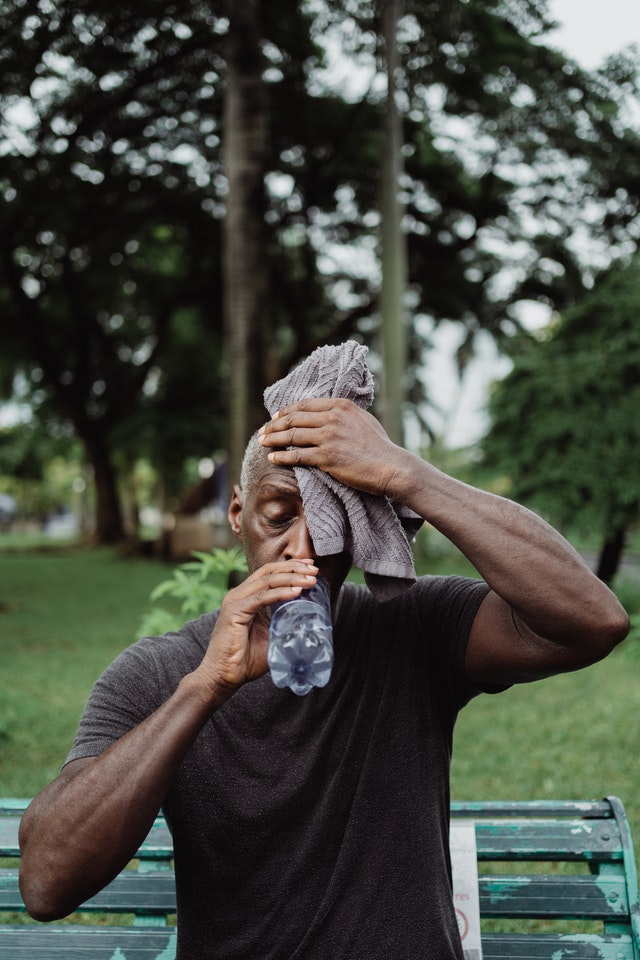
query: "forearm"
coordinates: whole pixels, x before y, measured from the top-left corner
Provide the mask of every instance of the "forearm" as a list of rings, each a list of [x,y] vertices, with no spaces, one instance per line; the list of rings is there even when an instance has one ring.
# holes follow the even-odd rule
[[[470,561],[494,591],[506,602],[529,629],[541,636],[562,642],[578,640],[583,644],[601,636],[603,629],[624,634],[626,617],[615,596],[593,574],[574,548],[555,530],[531,511],[507,499],[476,489],[450,477],[408,453],[394,477],[392,495],[412,508],[443,533]]]
[[[25,814],[21,827],[21,887],[27,908],[36,918],[46,920],[65,916],[113,879],[133,857],[151,826],[186,753],[206,721],[228,696],[230,691],[213,694],[204,688],[196,672],[183,679],[174,695],[153,714],[98,756],[74,772],[72,764],[44,791],[35,799]]]

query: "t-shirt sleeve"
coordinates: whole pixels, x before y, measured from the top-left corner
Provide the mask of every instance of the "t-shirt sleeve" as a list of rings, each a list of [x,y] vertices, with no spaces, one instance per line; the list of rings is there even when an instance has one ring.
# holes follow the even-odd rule
[[[148,638],[140,641],[122,652],[101,675],[93,687],[83,713],[72,748],[67,757],[66,762],[85,757],[96,756],[134,727],[138,725],[159,707],[162,701],[158,679],[158,671],[153,649],[153,640]]]
[[[480,692],[497,692],[497,688],[481,688],[473,685],[466,679],[465,658],[470,632],[476,615],[480,606],[490,589],[484,581],[457,576],[428,577],[418,582],[416,594],[416,601],[425,636],[424,640],[431,667],[436,669],[442,683],[451,690],[455,704],[459,708]]]

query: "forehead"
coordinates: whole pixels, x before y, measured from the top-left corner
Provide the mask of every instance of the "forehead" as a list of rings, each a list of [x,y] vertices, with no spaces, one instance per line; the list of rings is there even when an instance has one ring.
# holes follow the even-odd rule
[[[260,463],[251,487],[250,493],[257,499],[267,499],[271,497],[294,497],[300,499],[300,490],[293,469],[273,464],[266,458],[266,454]]]

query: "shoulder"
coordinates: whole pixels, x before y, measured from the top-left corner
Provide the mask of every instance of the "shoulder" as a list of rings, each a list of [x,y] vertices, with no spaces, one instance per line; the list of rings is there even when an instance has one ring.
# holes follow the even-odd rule
[[[349,582],[345,583],[340,593],[339,611],[350,611],[356,608],[371,607],[380,610],[424,605],[431,606],[451,604],[452,605],[480,604],[489,589],[488,585],[483,581],[456,575],[444,576],[434,576],[426,575],[418,578],[414,584],[392,599],[385,601],[377,601],[366,586]]]
[[[423,604],[456,607],[470,604],[479,606],[489,589],[488,585],[484,581],[456,575],[448,576],[426,576],[420,577],[407,593],[406,599],[419,604]]]
[[[101,680],[111,682],[125,681],[132,675],[140,680],[144,677],[147,682],[162,678],[174,682],[198,665],[206,648],[219,611],[215,611],[192,621],[187,622],[177,631],[157,636],[144,637],[123,650],[103,673]]]
[[[102,673],[92,688],[67,762],[84,757],[97,755],[155,711],[174,691],[183,677],[195,669],[202,659],[217,615],[217,611],[183,625],[179,631],[154,637],[145,637],[124,649]]]
[[[466,635],[489,588],[484,581],[454,575],[450,576],[424,576],[402,593],[391,600],[380,602],[375,599],[367,587],[347,582],[342,589],[338,610],[338,622],[345,623],[352,622],[378,624],[385,624],[385,628],[394,623],[406,627],[409,622],[436,630],[440,628],[448,633]]]
[[[402,615],[407,616],[410,610],[423,627],[427,626],[436,634],[460,639],[466,642],[477,613],[490,588],[484,581],[453,575],[451,576],[422,576],[403,598],[405,605]]]

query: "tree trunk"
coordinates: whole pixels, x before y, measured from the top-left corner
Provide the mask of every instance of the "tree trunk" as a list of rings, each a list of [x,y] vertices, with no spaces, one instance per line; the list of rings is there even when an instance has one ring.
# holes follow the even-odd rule
[[[598,563],[596,574],[605,584],[610,584],[618,571],[620,563],[626,542],[626,525],[621,525],[613,529],[606,539],[602,547]]]
[[[116,472],[111,459],[108,448],[101,438],[93,435],[88,438],[82,438],[93,471],[96,499],[96,518],[95,541],[100,544],[113,544],[122,542],[126,537],[124,528],[122,508],[118,488]]]
[[[229,473],[231,484],[238,481],[244,448],[252,430],[257,426],[255,408],[252,398],[263,385],[257,372],[263,352],[261,341],[267,292],[267,278],[264,210],[265,206],[264,179],[267,149],[267,106],[266,89],[262,76],[264,65],[260,46],[259,13],[261,0],[245,0],[241,3],[228,0],[227,9],[230,24],[226,47],[227,73],[224,119],[224,151],[229,190],[224,228],[224,298],[226,353],[229,397]]]
[[[399,197],[400,178],[402,170],[402,152],[401,120],[396,101],[396,78],[398,62],[398,53],[396,36],[398,20],[401,14],[402,0],[386,0],[384,7],[384,45],[387,80],[387,97],[384,121],[384,138],[381,192],[381,245],[382,283],[380,301],[384,371],[382,422],[392,440],[402,446],[404,434],[402,418],[407,357],[407,332],[405,312],[405,295],[407,279],[407,263],[406,238],[402,230],[402,208]]]

